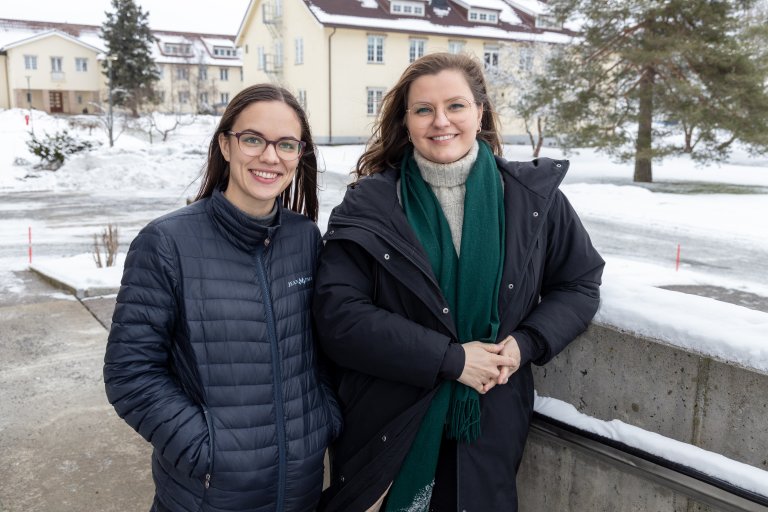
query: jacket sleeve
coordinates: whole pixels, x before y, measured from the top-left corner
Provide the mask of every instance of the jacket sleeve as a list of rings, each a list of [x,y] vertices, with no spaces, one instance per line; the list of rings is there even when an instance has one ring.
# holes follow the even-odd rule
[[[157,453],[185,474],[195,477],[203,477],[208,465],[209,432],[202,407],[189,398],[172,375],[169,354],[177,316],[178,306],[174,292],[177,283],[169,244],[158,227],[151,224],[143,229],[131,245],[127,258],[105,354],[104,377],[107,397],[120,417],[152,444]]]
[[[547,242],[540,297],[540,302],[522,322],[519,328],[539,349],[533,355],[533,362],[540,365],[549,361],[585,330],[598,309],[599,303],[599,289],[604,262],[593,246],[587,233],[576,213],[562,192],[558,190],[547,219]]]
[[[436,383],[450,341],[449,337],[381,307],[373,303],[374,292],[373,261],[366,251],[352,241],[328,241],[323,251],[317,275],[313,311],[319,340],[325,353],[338,365],[380,378],[425,388],[432,388]]]

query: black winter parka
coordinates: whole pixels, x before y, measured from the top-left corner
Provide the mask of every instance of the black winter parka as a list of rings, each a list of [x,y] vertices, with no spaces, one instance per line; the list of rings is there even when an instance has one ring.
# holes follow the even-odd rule
[[[316,281],[313,309],[321,347],[337,365],[336,388],[345,423],[344,433],[331,448],[332,485],[323,495],[320,510],[354,512],[367,510],[383,493],[394,478],[412,442],[439,381],[441,368],[449,344],[458,342],[451,315],[424,250],[409,225],[397,195],[399,170],[391,169],[364,179],[348,189],[343,202],[334,209],[330,218]],[[481,397],[481,438],[470,444],[457,444],[457,510],[470,512],[513,511],[517,508],[516,474],[528,433],[534,395],[530,362],[545,364],[585,329],[598,308],[600,279],[604,263],[572,208],[558,188],[569,162],[540,159],[529,162],[510,162],[496,158],[503,181],[506,222],[505,259],[499,297],[500,326],[499,341],[511,334],[518,340],[524,361],[505,385],[498,385]]]
[[[341,424],[336,402],[319,381],[310,315],[310,305],[320,239],[316,225],[307,218],[279,206],[274,226],[265,228],[233,206],[218,189],[209,197],[152,222],[131,242],[105,356],[104,377],[108,399],[122,418],[153,445],[152,466],[159,508],[175,511],[313,511],[322,490],[324,450]]]

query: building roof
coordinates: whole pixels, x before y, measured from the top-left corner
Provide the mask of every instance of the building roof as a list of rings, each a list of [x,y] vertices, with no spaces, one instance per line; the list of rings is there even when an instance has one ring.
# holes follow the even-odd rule
[[[184,64],[199,64],[225,66],[242,66],[240,52],[236,50],[236,56],[215,55],[214,47],[225,47],[234,49],[234,37],[229,35],[163,31],[153,30],[153,35],[158,39],[152,50],[155,63]],[[101,27],[93,25],[82,25],[24,20],[0,19],[0,51],[31,42],[54,34],[82,45],[98,53],[105,53],[108,47],[100,35]],[[191,56],[170,55],[163,51],[164,43],[189,44],[193,50]]]
[[[547,5],[539,0],[447,0],[424,2],[424,16],[391,13],[390,8],[391,0],[303,0],[306,5],[318,21],[324,26],[423,34],[431,34],[470,38],[550,42],[561,43],[569,42],[574,33],[566,30],[544,29],[536,27],[535,16],[546,13]],[[468,11],[475,8],[499,13],[497,23],[487,23],[469,20]],[[254,5],[252,0],[249,10]]]
[[[51,29],[36,33],[32,32],[23,34],[23,37],[4,44],[0,41],[0,51],[5,51],[37,41],[51,37],[59,37],[73,43],[84,47],[96,53],[103,53],[104,49],[87,43],[64,32],[55,29]]]

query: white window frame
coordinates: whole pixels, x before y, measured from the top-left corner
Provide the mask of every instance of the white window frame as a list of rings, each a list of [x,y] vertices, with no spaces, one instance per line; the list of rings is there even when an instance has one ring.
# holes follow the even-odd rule
[[[449,40],[448,45],[448,52],[452,54],[459,54],[463,52],[465,47],[466,43],[465,41],[453,40]]]
[[[202,104],[207,105],[208,103],[208,92],[200,92],[199,95],[199,102]]]
[[[175,76],[176,80],[182,80],[186,81],[189,80],[189,69],[185,66],[180,66],[176,68],[176,72]]]
[[[55,73],[59,73],[63,71],[63,58],[61,57],[52,56],[51,58],[50,56],[51,67],[51,71]]]
[[[304,62],[304,51],[303,38],[298,36],[295,40],[295,65],[302,65]]]
[[[220,103],[224,104],[225,105],[229,103],[229,93],[227,92],[221,92],[220,95]]]
[[[75,60],[75,65],[76,71],[81,72],[87,72],[88,70],[88,59],[86,58],[80,57],[76,57]]]
[[[533,48],[529,46],[521,46],[519,49],[519,71],[529,72],[533,70],[534,59],[534,55]]]
[[[542,15],[544,14],[535,17],[535,25],[537,28],[541,28],[552,29],[550,28],[558,29],[562,29],[562,25],[554,16],[550,15]]]
[[[200,65],[198,68],[198,79],[201,80],[207,80],[208,78],[208,67],[204,65]]]
[[[367,63],[372,64],[384,64],[384,44],[385,36],[381,34],[369,34],[367,41]]]
[[[386,89],[381,87],[366,87],[366,103],[367,109],[366,111],[368,116],[374,116],[378,115],[380,108],[381,102],[386,91]]]
[[[484,66],[485,70],[497,69],[499,65],[500,51],[499,46],[493,45],[485,45],[483,53],[483,58]]]
[[[411,38],[409,41],[409,62],[413,62],[425,54],[427,40],[422,38]]]
[[[220,46],[214,46],[213,52],[214,56],[227,57],[236,57],[236,49],[228,47]]]
[[[306,90],[304,89],[298,89],[297,92],[297,99],[299,103],[304,110],[306,110],[307,106]]]
[[[188,104],[190,96],[189,91],[179,91],[178,94],[179,104],[181,105]]]
[[[411,16],[424,16],[425,13],[423,4],[419,2],[403,0],[392,0],[390,4],[390,13],[399,15],[403,14]]]
[[[28,70],[37,70],[37,55],[24,55],[25,69]]]
[[[173,55],[188,56],[192,56],[192,51],[191,44],[177,43],[164,43],[164,49],[165,53]]]
[[[220,67],[219,72],[220,70],[220,81],[228,81],[229,79],[229,68],[224,67]]]
[[[265,50],[263,46],[259,46],[258,48],[257,46],[257,69],[260,70],[265,70],[266,64],[266,57]]]
[[[485,24],[497,24],[498,20],[498,15],[495,11],[475,8],[470,8],[468,15],[468,20]]]
[[[284,54],[283,49],[283,45],[282,41],[274,41],[274,47],[275,56],[274,63],[275,69],[282,69],[283,63]]]

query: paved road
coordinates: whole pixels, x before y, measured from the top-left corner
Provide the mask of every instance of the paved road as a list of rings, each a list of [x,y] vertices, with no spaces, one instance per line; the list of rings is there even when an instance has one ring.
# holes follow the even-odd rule
[[[0,301],[0,455],[0,512],[147,512],[151,503],[153,487],[149,467],[149,445],[120,419],[106,400],[101,373],[107,331],[90,310],[70,296],[58,292],[29,272],[23,272],[16,276],[24,285],[26,293]],[[91,301],[91,308],[102,316],[111,308],[111,299]]]

